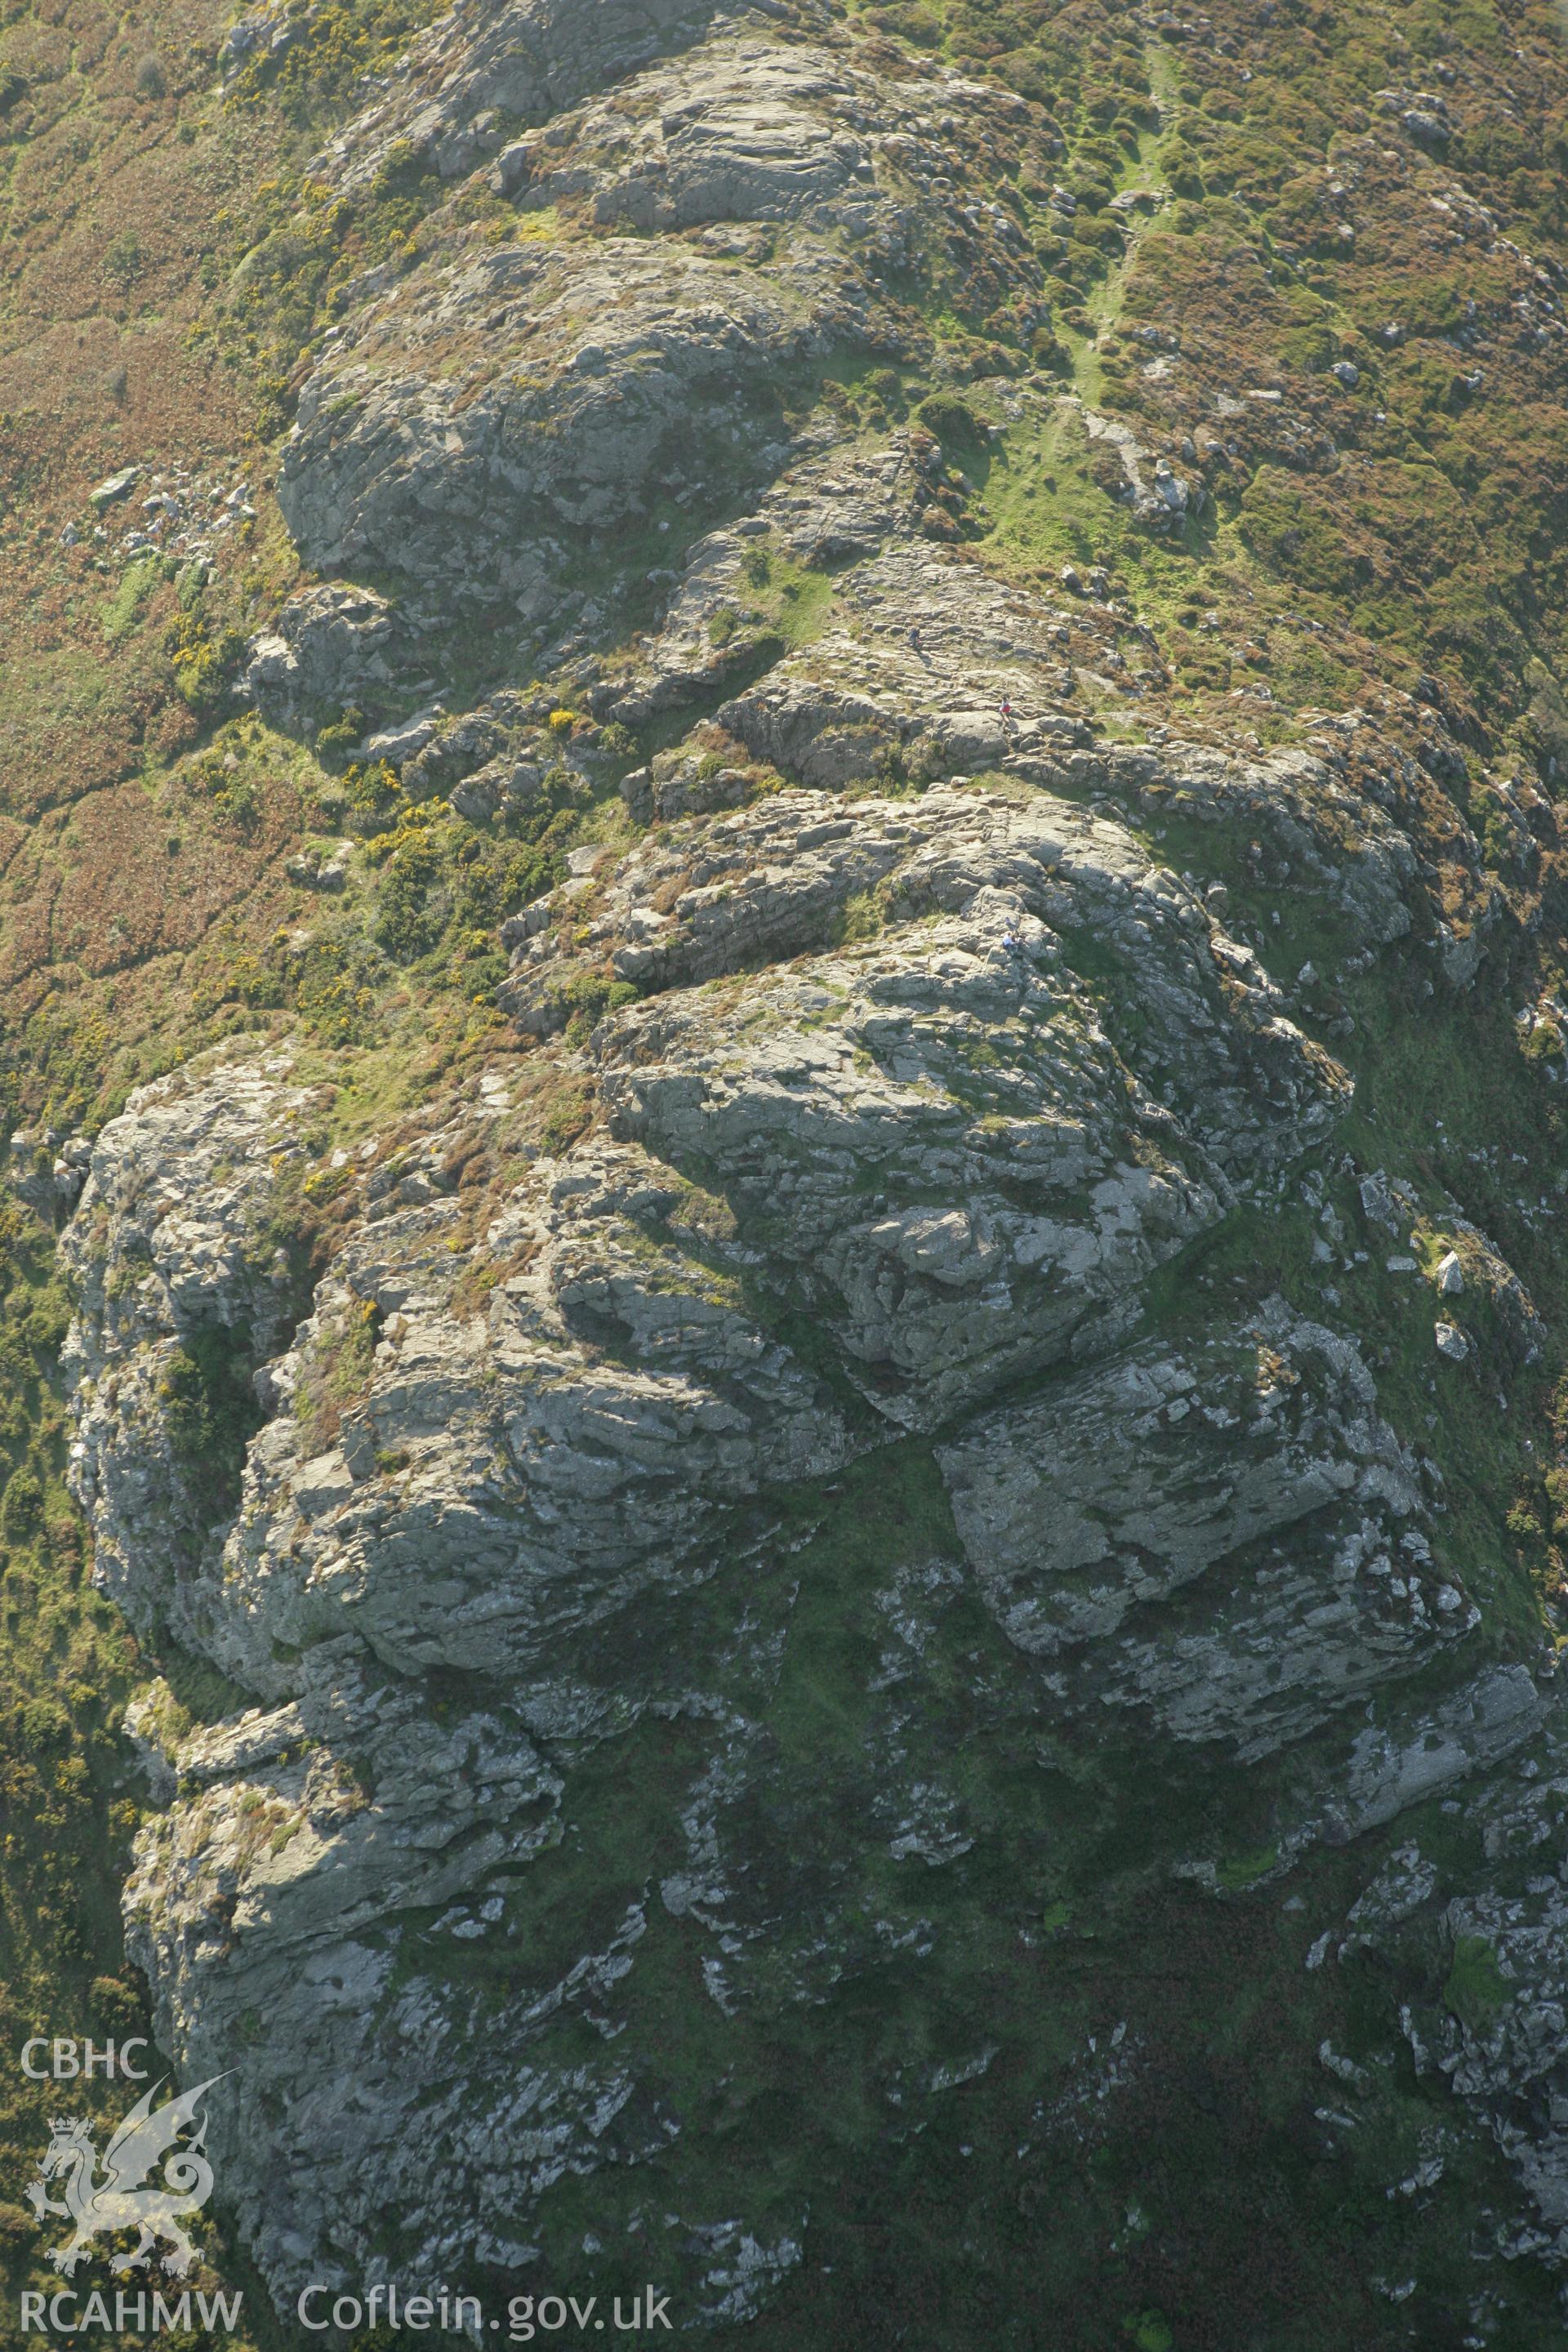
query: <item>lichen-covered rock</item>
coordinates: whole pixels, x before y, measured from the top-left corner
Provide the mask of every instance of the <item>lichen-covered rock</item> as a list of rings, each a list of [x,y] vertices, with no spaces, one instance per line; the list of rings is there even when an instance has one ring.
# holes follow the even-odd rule
[[[482,1707],[437,1724],[416,1694],[366,1673],[348,1643],[321,1645],[306,1663],[300,1701],[248,1730],[190,1739],[173,1759],[182,1780],[210,1783],[144,1834],[125,1897],[129,1948],[157,1990],[159,2037],[189,2064],[221,2071],[243,2053],[247,2105],[213,2116],[212,2151],[224,2165],[257,2259],[281,2298],[322,2273],[351,2277],[376,2265],[381,2222],[416,2192],[426,2252],[479,2243],[492,2261],[526,2259],[516,2231],[531,2194],[563,2170],[632,2159],[664,2137],[658,2119],[634,2107],[631,2079],[607,2042],[572,2065],[531,2061],[530,2042],[567,2020],[590,2034],[596,2004],[627,1966],[643,1925],[634,1912],[608,1927],[602,1947],[510,2012],[504,2046],[479,2029],[478,1988],[445,1979],[442,1960],[498,1927],[528,1860],[560,1838],[561,1780],[527,1738]],[[253,2161],[258,2116],[274,2116],[268,2163]],[[436,2168],[420,2160],[436,2135],[451,2153]]]
[[[1216,930],[1196,898],[1114,824],[1040,793],[931,792],[918,803],[863,801],[838,814],[787,793],[712,824],[680,826],[627,859],[597,903],[571,898],[560,930],[530,919],[503,1000],[528,1027],[548,1033],[567,1018],[575,978],[601,958],[655,1001],[604,1025],[596,1049],[614,1129],[682,1167],[717,1169],[752,1237],[840,1336],[855,1377],[882,1411],[914,1424],[940,1418],[1005,1376],[1110,1340],[1105,1311],[1218,1214],[1238,1187],[1310,1147],[1346,1100],[1343,1075],[1289,1024],[1257,961]],[[1106,1018],[1073,971],[1074,944],[1090,937],[1116,969],[1140,1035]],[[723,974],[794,952],[789,970],[721,991]],[[857,926],[865,936],[835,950],[826,942]]]
[[[852,817],[812,824],[788,799],[721,823],[692,860],[691,884],[660,924],[636,923],[626,963],[667,978],[795,946],[790,970],[723,993],[673,988],[610,1025],[598,1055],[612,1123],[679,1165],[716,1167],[747,1224],[839,1336],[854,1375],[894,1418],[928,1425],[1005,1377],[1109,1339],[1105,1310],[1214,1218],[1255,1159],[1266,1164],[1327,1128],[1342,1086],[1331,1064],[1317,1064],[1264,995],[1224,994],[1203,915],[1111,829],[1064,808],[932,793],[914,810],[868,803]],[[1133,1081],[1064,952],[1061,935],[1079,925],[1124,947],[1130,979],[1160,1024],[1149,1047],[1200,1113],[1191,1123]],[[798,951],[859,888],[888,914],[855,948],[798,961]],[[801,846],[774,866],[789,829]]]
[[[687,48],[731,9],[721,0],[600,0],[586,8],[573,0],[485,0],[485,5],[451,10],[421,34],[409,48],[406,74],[336,135],[317,163],[350,189],[371,180],[391,150],[432,150],[445,177],[471,167],[484,151],[473,121],[489,114],[541,121],[669,50]],[[738,14],[750,15],[756,0],[743,0]],[[764,0],[760,15],[775,13]]]
[[[380,700],[395,682],[399,659],[407,653],[395,612],[384,598],[367,588],[328,585],[303,590],[287,601],[271,627],[249,641],[241,690],[275,725],[289,726],[338,717],[346,707]]]
[[[940,1455],[967,1558],[988,1608],[1019,1648],[1058,1662],[1056,1685],[1073,1707],[1137,1705],[1180,1738],[1235,1738],[1244,1758],[1295,1737],[1478,1624],[1479,1613],[1433,1553],[1415,1465],[1375,1408],[1375,1385],[1353,1345],[1272,1301],[1253,1325],[1183,1348],[1146,1343],[1041,1402],[993,1415]]]
[[[1456,2099],[1479,2118],[1503,2156],[1517,2185],[1515,2209],[1487,2214],[1482,2238],[1510,2260],[1533,2253],[1557,2267],[1568,2253],[1568,2025],[1563,2004],[1563,1973],[1568,1932],[1563,1825],[1568,1790],[1561,1698],[1536,1695],[1522,1669],[1513,1669],[1508,1692],[1496,1688],[1485,1711],[1494,1724],[1491,1754],[1515,1752],[1515,1769],[1472,1794],[1464,1810],[1480,1842],[1481,1867],[1458,1865],[1430,1828],[1400,1847],[1351,1905],[1336,1958],[1351,1969],[1367,1953],[1379,1969],[1420,1967],[1426,1981],[1442,1984],[1443,2000],[1405,2003],[1399,2023],[1417,2075],[1447,2082]],[[1442,1759],[1460,1725],[1429,1740],[1428,1788],[1443,1788]],[[1486,1736],[1479,1720],[1468,1731],[1470,1744]]]
[[[367,214],[392,176],[419,186],[422,227],[342,295],[310,354],[278,490],[304,562],[396,584],[305,586],[251,645],[243,687],[265,723],[305,730],[359,712],[353,755],[395,771],[397,845],[354,860],[346,938],[409,837],[438,837],[516,895],[500,925],[505,1042],[481,1020],[416,1110],[333,1143],[331,1090],[298,1084],[287,1055],[238,1045],[135,1097],[101,1132],[66,1244],[74,1489],[96,1544],[96,1576],[138,1622],[229,1676],[235,1704],[190,1724],[165,1684],[133,1702],[127,1727],[153,1800],[124,1894],[163,2046],[187,2078],[242,2066],[244,2106],[211,2125],[226,2192],[268,2286],[552,2275],[614,2235],[640,2277],[681,2280],[693,2326],[754,2317],[801,2265],[809,2201],[798,2168],[773,2163],[803,2050],[827,2053],[843,2104],[822,2125],[824,2203],[872,2143],[899,2149],[1012,2071],[1029,2084],[1008,2149],[1062,2129],[1076,2148],[1151,2053],[1113,2027],[1060,2095],[1030,2076],[995,2065],[1013,2007],[1037,2016],[1092,1979],[1056,1966],[1062,1884],[1141,1921],[1172,1889],[1209,1907],[1498,1772],[1546,1711],[1516,1628],[1479,1622],[1496,1530],[1446,1513],[1410,1383],[1439,1380],[1468,1407],[1541,1346],[1524,1287],[1452,1207],[1446,1243],[1464,1270],[1441,1291],[1465,1360],[1383,1356],[1335,1280],[1405,1272],[1421,1200],[1390,1150],[1385,1171],[1339,1156],[1350,1008],[1332,992],[1411,931],[1457,985],[1507,903],[1456,817],[1440,869],[1405,828],[1425,778],[1468,773],[1452,736],[1395,697],[1372,711],[1317,715],[1304,743],[1128,741],[1126,721],[1165,678],[1155,633],[1106,570],[1068,565],[1059,592],[980,548],[978,489],[1007,430],[1089,434],[1137,515],[1174,532],[1205,497],[1197,465],[1081,408],[1023,356],[1047,319],[1045,269],[1023,224],[1058,143],[1038,108],[790,0],[461,0],[358,102],[316,177]],[[1488,1940],[1540,2015],[1466,2017],[1445,2045],[1457,2085],[1566,2223],[1551,1992],[1563,1937],[1552,1889],[1470,1886],[1452,1933]],[[1449,1897],[1412,1833],[1345,1945],[1424,1923]],[[1217,1259],[1247,1219],[1284,1220],[1277,1278],[1232,1273],[1250,1302],[1215,1296]],[[226,47],[226,79],[302,37],[296,16],[247,20]],[[1019,349],[932,340],[951,302]],[[930,362],[935,394],[907,414],[908,385],[870,362]],[[463,702],[477,620],[501,668]],[[289,879],[335,887],[347,852],[285,867]],[[1268,887],[1315,932],[1289,960]],[[21,1181],[64,1206],[36,1137]],[[1323,2060],[1347,2099],[1372,2078],[1358,2060]]]
[[[299,1308],[300,1269],[270,1219],[281,1168],[299,1159],[310,1092],[288,1083],[288,1058],[273,1056],[163,1079],[141,1091],[126,1112],[105,1127],[93,1148],[89,1179],[60,1252],[78,1286],[78,1307],[63,1360],[74,1390],[70,1484],[94,1526],[96,1580],[141,1624],[178,1611],[178,1594],[214,1528],[232,1512],[245,1440],[261,1415],[250,1385],[251,1369],[283,1346]]]
[[[279,485],[279,505],[307,559],[317,566],[384,568],[448,607],[514,605],[530,623],[558,614],[574,570],[565,539],[585,531],[598,543],[644,520],[654,498],[711,511],[774,476],[789,450],[782,389],[790,370],[849,347],[895,357],[922,332],[888,294],[883,277],[973,236],[950,171],[952,139],[973,158],[1031,130],[1025,102],[911,62],[909,82],[868,74],[839,52],[787,43],[755,24],[690,47],[710,10],[592,10],[593,33],[538,2],[448,19],[426,43],[406,90],[372,108],[319,160],[323,177],[352,188],[391,151],[429,156],[444,177],[477,165],[485,143],[467,124],[496,110],[552,119],[541,140],[508,149],[499,184],[536,206],[589,199],[602,234],[498,245],[458,226],[428,236],[430,257],[388,284],[381,272],[330,334],[302,388]],[[999,219],[984,257],[997,293],[1039,302],[1044,274],[1017,229]],[[568,90],[618,76],[613,105],[567,116]],[[735,247],[735,224],[788,223],[788,237]],[[706,242],[631,234],[709,225]],[[632,70],[667,44],[679,57]]]
[[[1568,2255],[1568,2013],[1563,2001],[1564,1968],[1568,1963],[1568,1897],[1562,1881],[1562,1839],[1549,1835],[1537,1841],[1536,1867],[1522,1895],[1489,1891],[1454,1896],[1443,1915],[1454,1954],[1452,2009],[1441,2030],[1436,2062],[1458,2095],[1485,2116],[1523,2192],[1530,2224],[1515,2243],[1561,2262]]]
[[[437,1666],[502,1674],[551,1689],[600,1690],[611,1643],[638,1645],[652,1686],[681,1676],[681,1660],[658,1654],[657,1596],[702,1579],[733,1542],[756,1539],[755,1499],[765,1487],[832,1475],[857,1447],[828,1390],[746,1311],[742,1254],[726,1239],[724,1212],[636,1150],[613,1150],[542,1172],[510,1202],[485,1236],[495,1286],[467,1310],[457,1297],[464,1271],[446,1244],[452,1209],[439,1202],[368,1227],[339,1254],[292,1349],[268,1369],[271,1391],[289,1404],[254,1445],[240,1515],[205,1606],[205,1644],[255,1687],[288,1687],[272,1657],[351,1630],[386,1664],[408,1673]]]
[[[696,492],[712,471],[696,454],[737,413],[747,416],[741,462],[779,428],[775,386],[781,370],[832,331],[785,287],[763,279],[742,286],[706,255],[647,247],[627,238],[570,263],[545,246],[484,247],[422,269],[353,320],[303,389],[279,483],[279,502],[300,548],[318,566],[386,568],[447,602],[514,604],[529,621],[549,614],[562,593],[561,562],[552,544],[563,530],[615,531],[639,517],[651,492]],[[448,362],[439,388],[424,380],[425,351],[455,342],[469,358],[467,371]],[[482,322],[496,316],[518,320],[506,341]]]

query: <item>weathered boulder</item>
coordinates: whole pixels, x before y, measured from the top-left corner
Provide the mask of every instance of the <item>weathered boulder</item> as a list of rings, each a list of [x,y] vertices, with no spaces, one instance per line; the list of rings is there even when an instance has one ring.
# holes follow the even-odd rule
[[[241,688],[273,724],[287,728],[338,717],[345,708],[379,699],[394,684],[407,646],[393,607],[376,592],[359,587],[323,585],[301,591],[284,604],[272,626],[249,641]]]
[[[1147,1342],[1036,1403],[993,1415],[940,1453],[961,1539],[984,1601],[1011,1641],[1031,1654],[1059,1660],[1058,1686],[1071,1706],[1141,1706],[1179,1738],[1233,1738],[1246,1758],[1300,1735],[1393,1675],[1411,1671],[1479,1620],[1458,1583],[1434,1555],[1415,1464],[1375,1409],[1374,1382],[1352,1344],[1273,1301],[1251,1325],[1185,1346]]]

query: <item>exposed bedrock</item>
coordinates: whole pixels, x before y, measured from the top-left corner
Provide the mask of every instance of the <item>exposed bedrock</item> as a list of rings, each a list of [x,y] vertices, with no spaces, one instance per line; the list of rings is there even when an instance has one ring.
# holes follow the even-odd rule
[[[1044,279],[1002,196],[1014,168],[1048,163],[1041,111],[800,9],[520,0],[452,10],[317,161],[326,184],[362,194],[394,154],[453,189],[406,257],[351,288],[301,385],[279,496],[305,561],[321,572],[251,644],[247,684],[263,719],[297,728],[355,709],[418,821],[494,830],[559,798],[595,824],[500,923],[506,1029],[398,1120],[344,1111],[321,1053],[235,1040],[140,1093],[100,1131],[62,1248],[74,1286],[71,1473],[104,1589],[153,1640],[221,1672],[237,1703],[197,1723],[161,1683],[132,1714],[154,1798],[124,1902],[163,2046],[188,2078],[238,2069],[247,2095],[213,2117],[213,2148],[245,2237],[281,2303],[310,2281],[516,2279],[586,2247],[676,2284],[693,2323],[745,2320],[801,2258],[811,2196],[773,2154],[808,2138],[795,2023],[847,2086],[821,2179],[913,2132],[1000,2044],[952,2042],[1042,1944],[1058,1873],[1232,1895],[1468,1783],[1467,1800],[1548,1720],[1522,1643],[1492,1628],[1436,1467],[1325,1273],[1387,1258],[1426,1297],[1404,1177],[1348,1160],[1355,1023],[1328,988],[1386,955],[1468,986],[1502,899],[1457,816],[1436,870],[1408,814],[1431,771],[1358,709],[1292,748],[1121,740],[1148,649],[1129,608],[995,576],[962,542],[960,472],[916,420],[851,436],[816,404],[824,368],[925,353],[920,303],[966,271],[1027,339]],[[1514,1916],[1469,1887],[1453,1918],[1531,2003],[1457,2031],[1443,2061],[1560,2234],[1564,2221],[1552,1888]],[[1462,1288],[1433,1297],[1431,1370],[1504,1393],[1540,1331],[1524,1288],[1456,1202],[1443,1206]],[[510,647],[599,629],[562,709],[521,662],[478,708],[426,669],[476,617]],[[1236,876],[1268,872],[1322,928],[1325,971],[1285,967]],[[1254,1283],[1246,1239],[1290,1211],[1300,1264]],[[517,209],[493,237],[454,201],[467,184]],[[654,728],[616,798],[612,728]],[[1007,394],[1034,424],[1062,396],[1038,377]],[[350,847],[311,873],[341,889]]]

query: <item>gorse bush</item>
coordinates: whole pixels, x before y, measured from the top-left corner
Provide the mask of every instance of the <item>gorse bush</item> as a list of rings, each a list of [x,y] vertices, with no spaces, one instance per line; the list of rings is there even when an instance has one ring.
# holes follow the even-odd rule
[[[179,609],[165,632],[163,647],[172,665],[176,688],[188,708],[205,724],[214,724],[226,714],[232,702],[233,680],[245,642],[237,630],[225,620],[210,617],[201,575],[195,567],[188,567],[180,581]]]
[[[417,824],[402,832],[383,872],[374,936],[378,945],[395,961],[407,962],[427,952],[440,940],[451,912],[451,898],[445,887],[447,862],[434,830]]]
[[[250,108],[267,95],[295,125],[309,126],[339,110],[359,77],[391,63],[410,36],[441,11],[431,0],[330,0],[293,17],[293,39],[278,49],[265,44],[246,61],[231,87],[228,103],[237,110]]]
[[[29,1468],[25,1467],[13,1473],[6,1482],[0,1504],[0,1529],[8,1540],[23,1539],[33,1533],[41,1522],[44,1507],[44,1487],[38,1476]]]
[[[322,724],[315,735],[315,748],[318,758],[329,771],[344,771],[348,766],[352,751],[364,735],[367,724],[365,714],[355,706],[342,709],[336,718]],[[395,779],[389,769],[385,773],[392,785],[395,787]]]

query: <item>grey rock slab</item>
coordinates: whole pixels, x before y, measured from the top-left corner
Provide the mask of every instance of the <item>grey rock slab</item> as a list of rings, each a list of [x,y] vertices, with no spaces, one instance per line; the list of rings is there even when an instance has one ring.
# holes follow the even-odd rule
[[[200,1493],[201,1470],[172,1435],[168,1376],[177,1356],[194,1343],[238,1364],[238,1376],[284,1346],[297,1308],[288,1261],[266,1229],[279,1169],[301,1155],[300,1126],[316,1097],[289,1082],[288,1057],[273,1055],[166,1078],[137,1091],[125,1112],[106,1125],[94,1144],[87,1183],[60,1247],[77,1286],[77,1307],[63,1352],[75,1426],[68,1481],[94,1531],[95,1579],[139,1623],[172,1606],[211,1534]]]
[[[581,8],[519,0],[484,11],[456,10],[416,44],[404,86],[380,98],[316,160],[321,178],[351,192],[397,146],[454,178],[489,159],[479,122],[496,112],[552,120],[535,141],[510,142],[496,178],[525,207],[591,201],[603,236],[550,236],[499,247],[435,215],[418,264],[367,275],[306,375],[279,479],[279,502],[304,556],[321,569],[377,568],[403,578],[430,608],[514,606],[531,625],[551,624],[581,568],[571,549],[646,523],[656,499],[731,506],[786,449],[779,378],[790,366],[848,346],[894,356],[924,336],[887,298],[882,277],[973,233],[940,149],[955,135],[972,156],[1031,128],[1027,106],[946,70],[911,66],[909,83],[858,66],[853,47],[818,48],[773,36],[754,14],[742,31],[703,6]],[[1038,301],[1044,277],[1026,243],[1000,211],[993,224],[993,275]],[[574,96],[614,81],[613,99],[568,114]],[[747,225],[774,223],[789,234],[746,246]]]
[[[1431,1550],[1415,1464],[1377,1410],[1373,1382],[1353,1343],[1273,1302],[1250,1324],[1178,1348],[1148,1341],[1026,1406],[994,1414],[938,1453],[966,1557],[984,1602],[1015,1645],[1058,1663],[1055,1684],[1068,1708],[1139,1706],[1178,1739],[1232,1738],[1247,1759],[1303,1736],[1382,1679],[1408,1673],[1473,1628],[1479,1616]]]
[[[407,644],[393,607],[378,593],[357,587],[325,585],[301,591],[286,603],[272,626],[249,640],[241,682],[244,692],[271,723],[285,727],[337,718],[344,709],[364,700],[376,701],[393,687]]]
[[[600,1025],[594,1045],[613,1130],[725,1192],[752,1241],[836,1331],[851,1373],[878,1409],[910,1426],[929,1426],[1006,1378],[1090,1344],[1097,1319],[1220,1213],[1237,1185],[1279,1166],[1330,1129],[1346,1097],[1344,1076],[1288,1023],[1262,968],[1226,961],[1226,940],[1200,902],[1119,826],[1043,793],[933,791],[916,802],[864,800],[837,811],[805,794],[781,794],[729,816],[658,834],[612,873],[601,895],[528,930],[500,1000],[526,1027],[549,1034],[565,1020],[574,976],[607,952],[616,974],[658,994]],[[1117,1048],[1116,1016],[1072,971],[1071,942],[1093,935],[1139,1009],[1140,1055],[1162,1072],[1157,1095]],[[834,950],[828,944],[859,908],[867,937]],[[775,968],[728,991],[718,983],[765,959]]]

